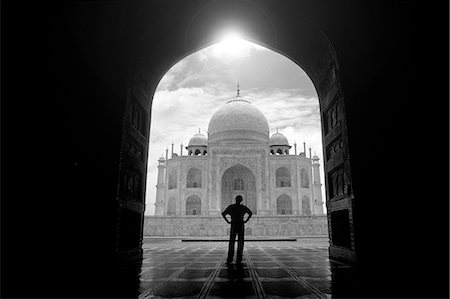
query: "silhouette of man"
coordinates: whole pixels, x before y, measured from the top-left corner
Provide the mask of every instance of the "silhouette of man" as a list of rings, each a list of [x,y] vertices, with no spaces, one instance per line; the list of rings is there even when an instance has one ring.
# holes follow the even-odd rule
[[[239,204],[243,201],[241,194],[236,197],[236,204],[232,204],[227,207],[222,213],[223,217],[227,223],[231,224],[229,245],[227,263],[229,265],[232,263],[234,254],[234,247],[235,243],[236,235],[238,235],[238,248],[237,253],[236,264],[239,265],[242,263],[242,259],[244,243],[244,224],[248,222],[252,215],[252,211],[244,205]],[[226,215],[231,215],[231,222],[227,219]],[[244,222],[244,214],[248,214],[247,218]]]

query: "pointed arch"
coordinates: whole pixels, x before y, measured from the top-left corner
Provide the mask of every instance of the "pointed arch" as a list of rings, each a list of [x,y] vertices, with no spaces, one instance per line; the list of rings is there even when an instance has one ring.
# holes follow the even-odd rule
[[[186,187],[189,188],[201,188],[202,186],[202,171],[199,169],[195,167],[192,168],[191,167],[187,173],[186,180]]]
[[[198,196],[194,195],[190,195],[186,200],[186,215],[200,215],[201,213],[201,200]]]
[[[279,167],[276,171],[276,187],[291,187],[291,177],[289,169],[283,166],[284,167]]]
[[[277,214],[292,214],[292,202],[291,197],[285,194],[281,194],[277,199]]]
[[[246,205],[255,215],[257,212],[256,199],[257,195],[256,184],[256,180],[255,176],[252,171],[248,168],[240,164],[237,164],[231,167],[230,167],[223,173],[221,181],[222,181],[221,194],[221,209],[222,211],[229,205],[234,203],[236,195],[240,195],[244,198],[242,204]]]

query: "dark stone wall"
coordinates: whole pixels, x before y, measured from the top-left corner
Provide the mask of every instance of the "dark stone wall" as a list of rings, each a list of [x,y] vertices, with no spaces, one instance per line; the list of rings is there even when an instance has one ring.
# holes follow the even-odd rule
[[[146,41],[154,51],[147,54],[151,57],[165,57],[167,68],[181,58],[175,54],[188,43],[202,45],[202,30],[191,36],[178,36],[176,28],[209,2],[191,1],[111,2],[69,3],[41,2],[2,2],[1,28],[2,82],[1,148],[2,162],[1,227],[2,297],[87,297],[121,295],[114,280],[123,278],[110,270],[115,255],[117,226],[116,202],[123,116],[133,68],[143,63],[136,60],[144,36],[158,30],[158,23],[173,24],[173,32],[159,32],[158,38]],[[328,38],[336,51],[345,106],[355,202],[355,238],[363,272],[363,296],[388,297],[448,297],[448,3],[444,1],[415,2],[411,1],[260,1],[255,9],[263,10],[268,17],[277,15],[277,6],[299,13],[318,26]],[[254,17],[255,26],[247,29],[255,36],[272,36],[283,49],[297,48],[295,36],[288,30],[273,35],[266,21]],[[224,2],[223,12],[231,15],[245,13],[235,8],[239,1]],[[170,38],[182,40],[171,49],[157,47],[158,41]],[[290,18],[277,21],[293,27],[300,26],[300,21]],[[143,80],[159,80],[162,70],[156,70]]]

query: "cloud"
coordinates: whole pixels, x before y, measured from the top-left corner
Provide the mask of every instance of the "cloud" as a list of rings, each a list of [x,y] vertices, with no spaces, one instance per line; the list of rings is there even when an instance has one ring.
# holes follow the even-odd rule
[[[287,137],[292,146],[297,141],[298,153],[303,151],[303,141],[322,158],[322,143],[318,97],[311,81],[304,71],[284,56],[258,46],[245,50],[244,55],[226,58],[221,53],[214,50],[214,45],[189,56],[172,67],[161,80],[155,93],[152,108],[146,202],[147,206],[146,214],[153,214],[156,186],[158,158],[169,150],[170,157],[172,141],[174,145],[174,151],[179,155],[181,143],[184,148],[199,128],[206,133],[211,116],[230,99],[234,98],[237,78],[241,85],[241,94],[264,113],[269,122],[271,133],[275,132],[276,128]],[[322,166],[322,184],[324,178]]]

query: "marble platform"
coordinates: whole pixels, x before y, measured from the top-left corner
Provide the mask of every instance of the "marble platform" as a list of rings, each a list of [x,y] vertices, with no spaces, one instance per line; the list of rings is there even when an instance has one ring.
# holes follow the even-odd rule
[[[183,216],[145,216],[144,225],[144,236],[171,236],[175,237],[180,236],[228,236],[230,227],[221,216],[194,215],[185,215]],[[283,215],[274,215],[268,216],[254,215],[246,225],[245,232],[246,236],[319,236],[328,237],[327,215],[315,216]]]

